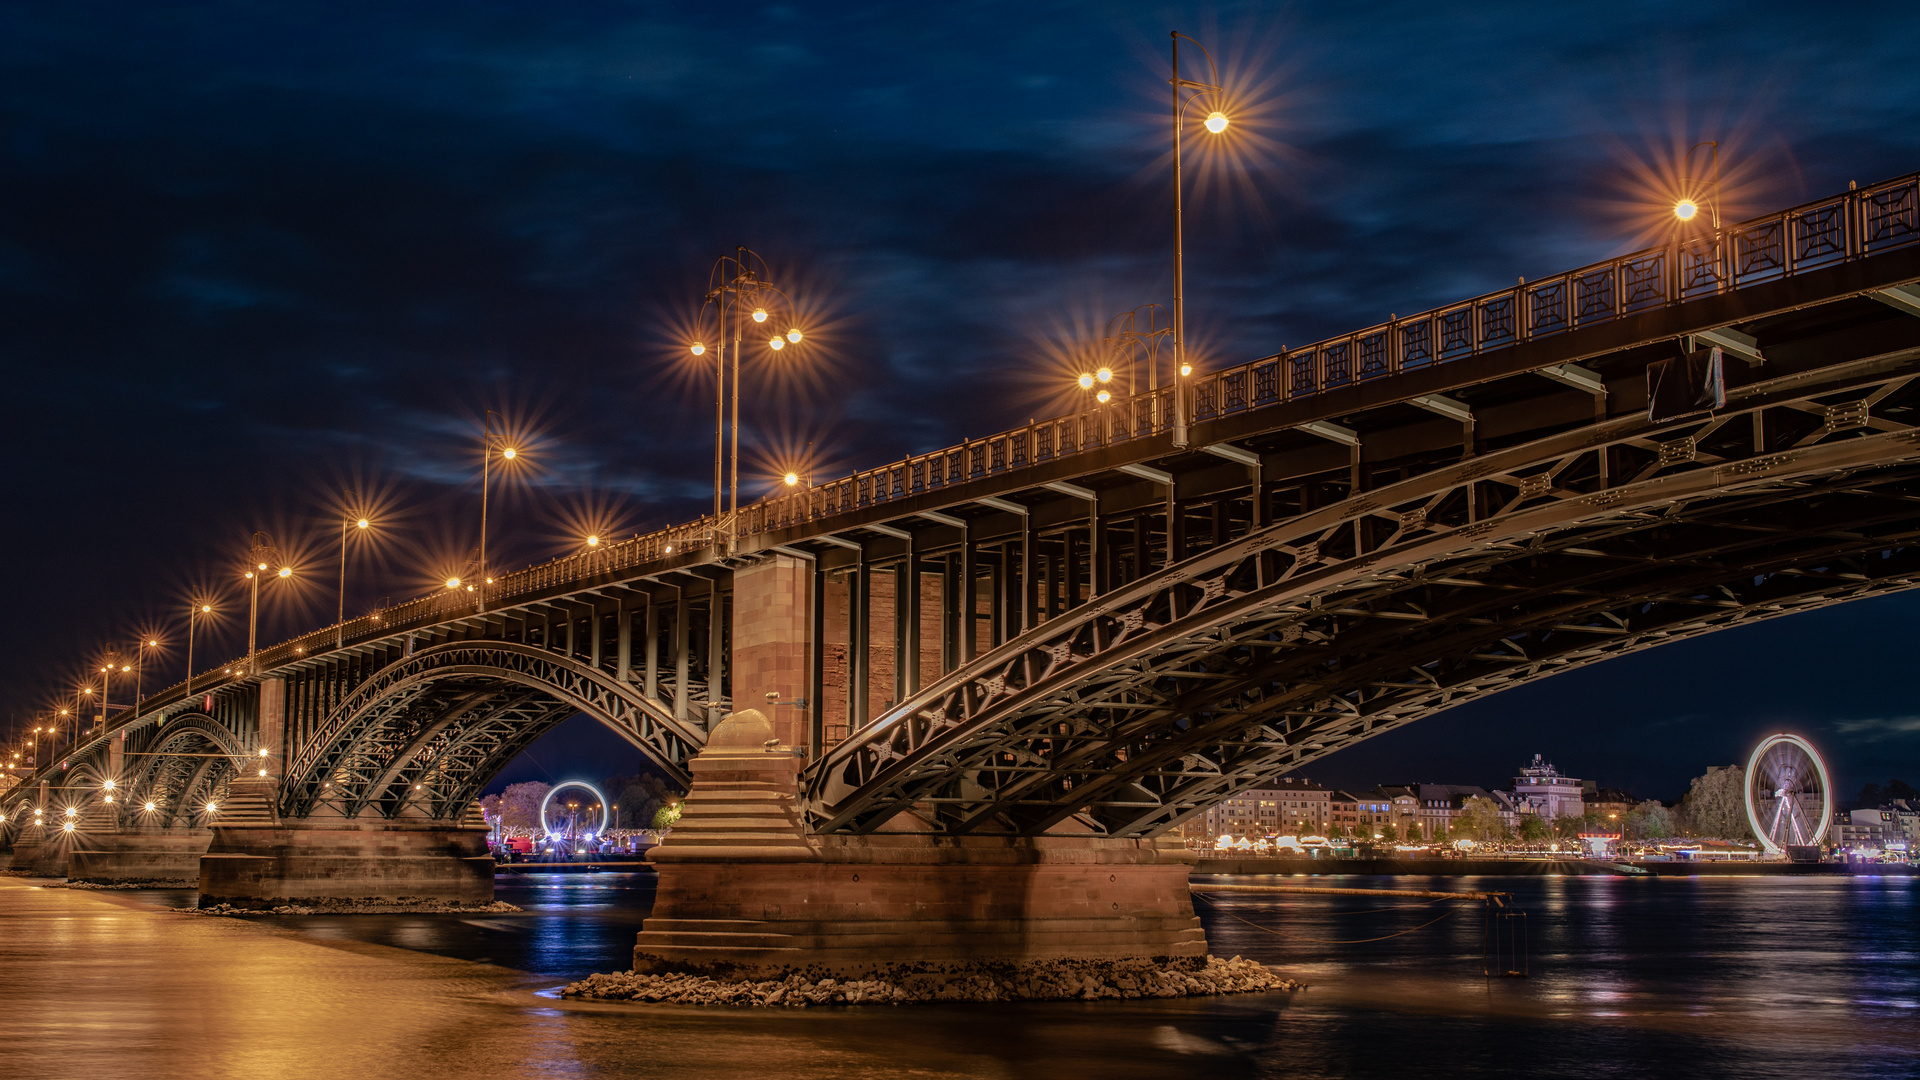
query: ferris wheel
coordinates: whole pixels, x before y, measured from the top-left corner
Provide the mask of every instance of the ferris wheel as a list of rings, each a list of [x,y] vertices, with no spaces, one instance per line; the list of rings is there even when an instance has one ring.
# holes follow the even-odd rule
[[[1745,802],[1751,830],[1771,855],[1783,855],[1788,847],[1819,845],[1831,824],[1833,802],[1828,774],[1823,761],[1810,743],[1797,735],[1777,734],[1764,739],[1754,751],[1746,768]]]
[[[549,790],[541,806],[540,818],[543,834],[549,841],[560,840],[569,841],[592,840],[608,826],[608,800],[595,786],[583,781],[564,781]],[[560,794],[570,788],[584,789],[585,796],[576,791],[570,797]]]

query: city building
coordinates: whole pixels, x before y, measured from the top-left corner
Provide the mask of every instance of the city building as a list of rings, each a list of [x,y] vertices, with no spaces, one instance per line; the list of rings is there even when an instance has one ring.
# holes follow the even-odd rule
[[[1884,854],[1904,857],[1911,849],[1897,811],[1889,807],[1881,808],[1857,809],[1836,814],[1833,827],[1833,842],[1837,849],[1859,855],[1874,857]]]
[[[1331,801],[1331,824],[1344,835],[1364,839],[1372,838],[1376,834],[1384,834],[1386,826],[1394,826],[1396,838],[1406,839],[1408,829],[1415,821],[1414,809],[1416,801],[1406,787],[1381,787],[1363,792],[1342,791],[1333,793]]]
[[[1906,839],[1908,853],[1920,851],[1920,798],[1919,799],[1893,800],[1881,808],[1889,810],[1895,815],[1895,822],[1902,836]]]
[[[1593,781],[1584,781],[1582,787],[1583,813],[1590,813],[1609,823],[1623,821],[1638,803],[1631,793],[1621,789],[1600,788]]]
[[[1184,838],[1211,841],[1222,835],[1260,837],[1325,834],[1333,818],[1332,804],[1334,792],[1305,778],[1285,777],[1268,781],[1259,787],[1242,792],[1188,819],[1181,829]]]
[[[1455,819],[1468,800],[1475,797],[1487,798],[1501,808],[1503,821],[1510,829],[1517,826],[1516,803],[1509,799],[1495,798],[1495,794],[1482,787],[1471,785],[1419,784],[1409,786],[1417,797],[1416,809],[1422,837],[1430,840],[1450,836]]]
[[[1566,817],[1579,818],[1585,815],[1584,786],[1580,780],[1562,775],[1539,754],[1535,754],[1531,764],[1522,767],[1512,783],[1514,800],[1522,813],[1536,814],[1549,821]]]

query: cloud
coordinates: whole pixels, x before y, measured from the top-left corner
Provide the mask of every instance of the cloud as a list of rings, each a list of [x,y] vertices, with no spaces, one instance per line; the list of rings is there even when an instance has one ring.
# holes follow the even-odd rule
[[[1903,716],[1840,720],[1833,722],[1833,727],[1836,732],[1856,742],[1879,742],[1889,739],[1920,735],[1920,714]]]

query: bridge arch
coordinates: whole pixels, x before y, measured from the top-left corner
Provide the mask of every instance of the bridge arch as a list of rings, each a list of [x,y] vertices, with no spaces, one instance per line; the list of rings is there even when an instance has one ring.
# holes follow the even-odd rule
[[[675,719],[664,706],[600,669],[540,647],[504,640],[453,641],[419,650],[364,679],[299,744],[289,764],[281,793],[281,813],[295,817],[330,814],[353,818],[371,811],[387,818],[413,814],[444,820],[463,814],[483,786],[521,750],[567,716],[579,712],[594,717],[630,741],[669,776],[685,784],[687,761],[704,741],[704,733]]]
[[[196,710],[173,714],[151,735],[143,739],[119,782],[130,798],[121,815],[129,822],[169,826],[192,821],[207,802],[220,802],[232,779],[244,768],[246,752],[239,735],[211,715]],[[147,801],[158,807],[149,815],[143,808]]]
[[[1600,660],[1717,629],[1920,584],[1920,406],[1913,355],[1849,365],[1817,382],[1795,376],[1741,389],[1724,412],[1654,425],[1644,415],[1615,419],[1447,466],[1276,524],[1104,595],[1009,642],[925,688],[834,749],[807,772],[808,818],[818,831],[870,831],[910,808],[944,831],[1042,832],[1072,817],[1109,836],[1150,836],[1256,781],[1474,698]],[[1785,452],[1756,453],[1761,432],[1787,435]]]

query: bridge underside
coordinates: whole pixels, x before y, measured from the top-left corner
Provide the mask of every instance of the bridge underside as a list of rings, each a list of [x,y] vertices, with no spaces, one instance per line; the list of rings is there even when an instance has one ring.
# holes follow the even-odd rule
[[[534,646],[502,641],[459,642],[431,647],[404,658],[365,680],[332,712],[294,759],[279,795],[281,815],[289,818],[458,820],[467,812],[486,783],[531,743],[566,717],[581,712],[596,717],[635,745],[669,776],[680,778],[701,734],[675,722],[662,706],[601,671]]]
[[[1043,833],[1071,819],[1105,836],[1153,836],[1238,789],[1465,701],[1598,660],[1742,623],[1912,586],[1920,580],[1920,430],[1914,352],[1746,387],[1720,412],[1657,425],[1639,417],[1614,420],[1434,471],[1272,526],[1115,592],[995,650],[904,703],[831,753],[809,776],[813,827],[854,833],[905,827],[951,833]]]

